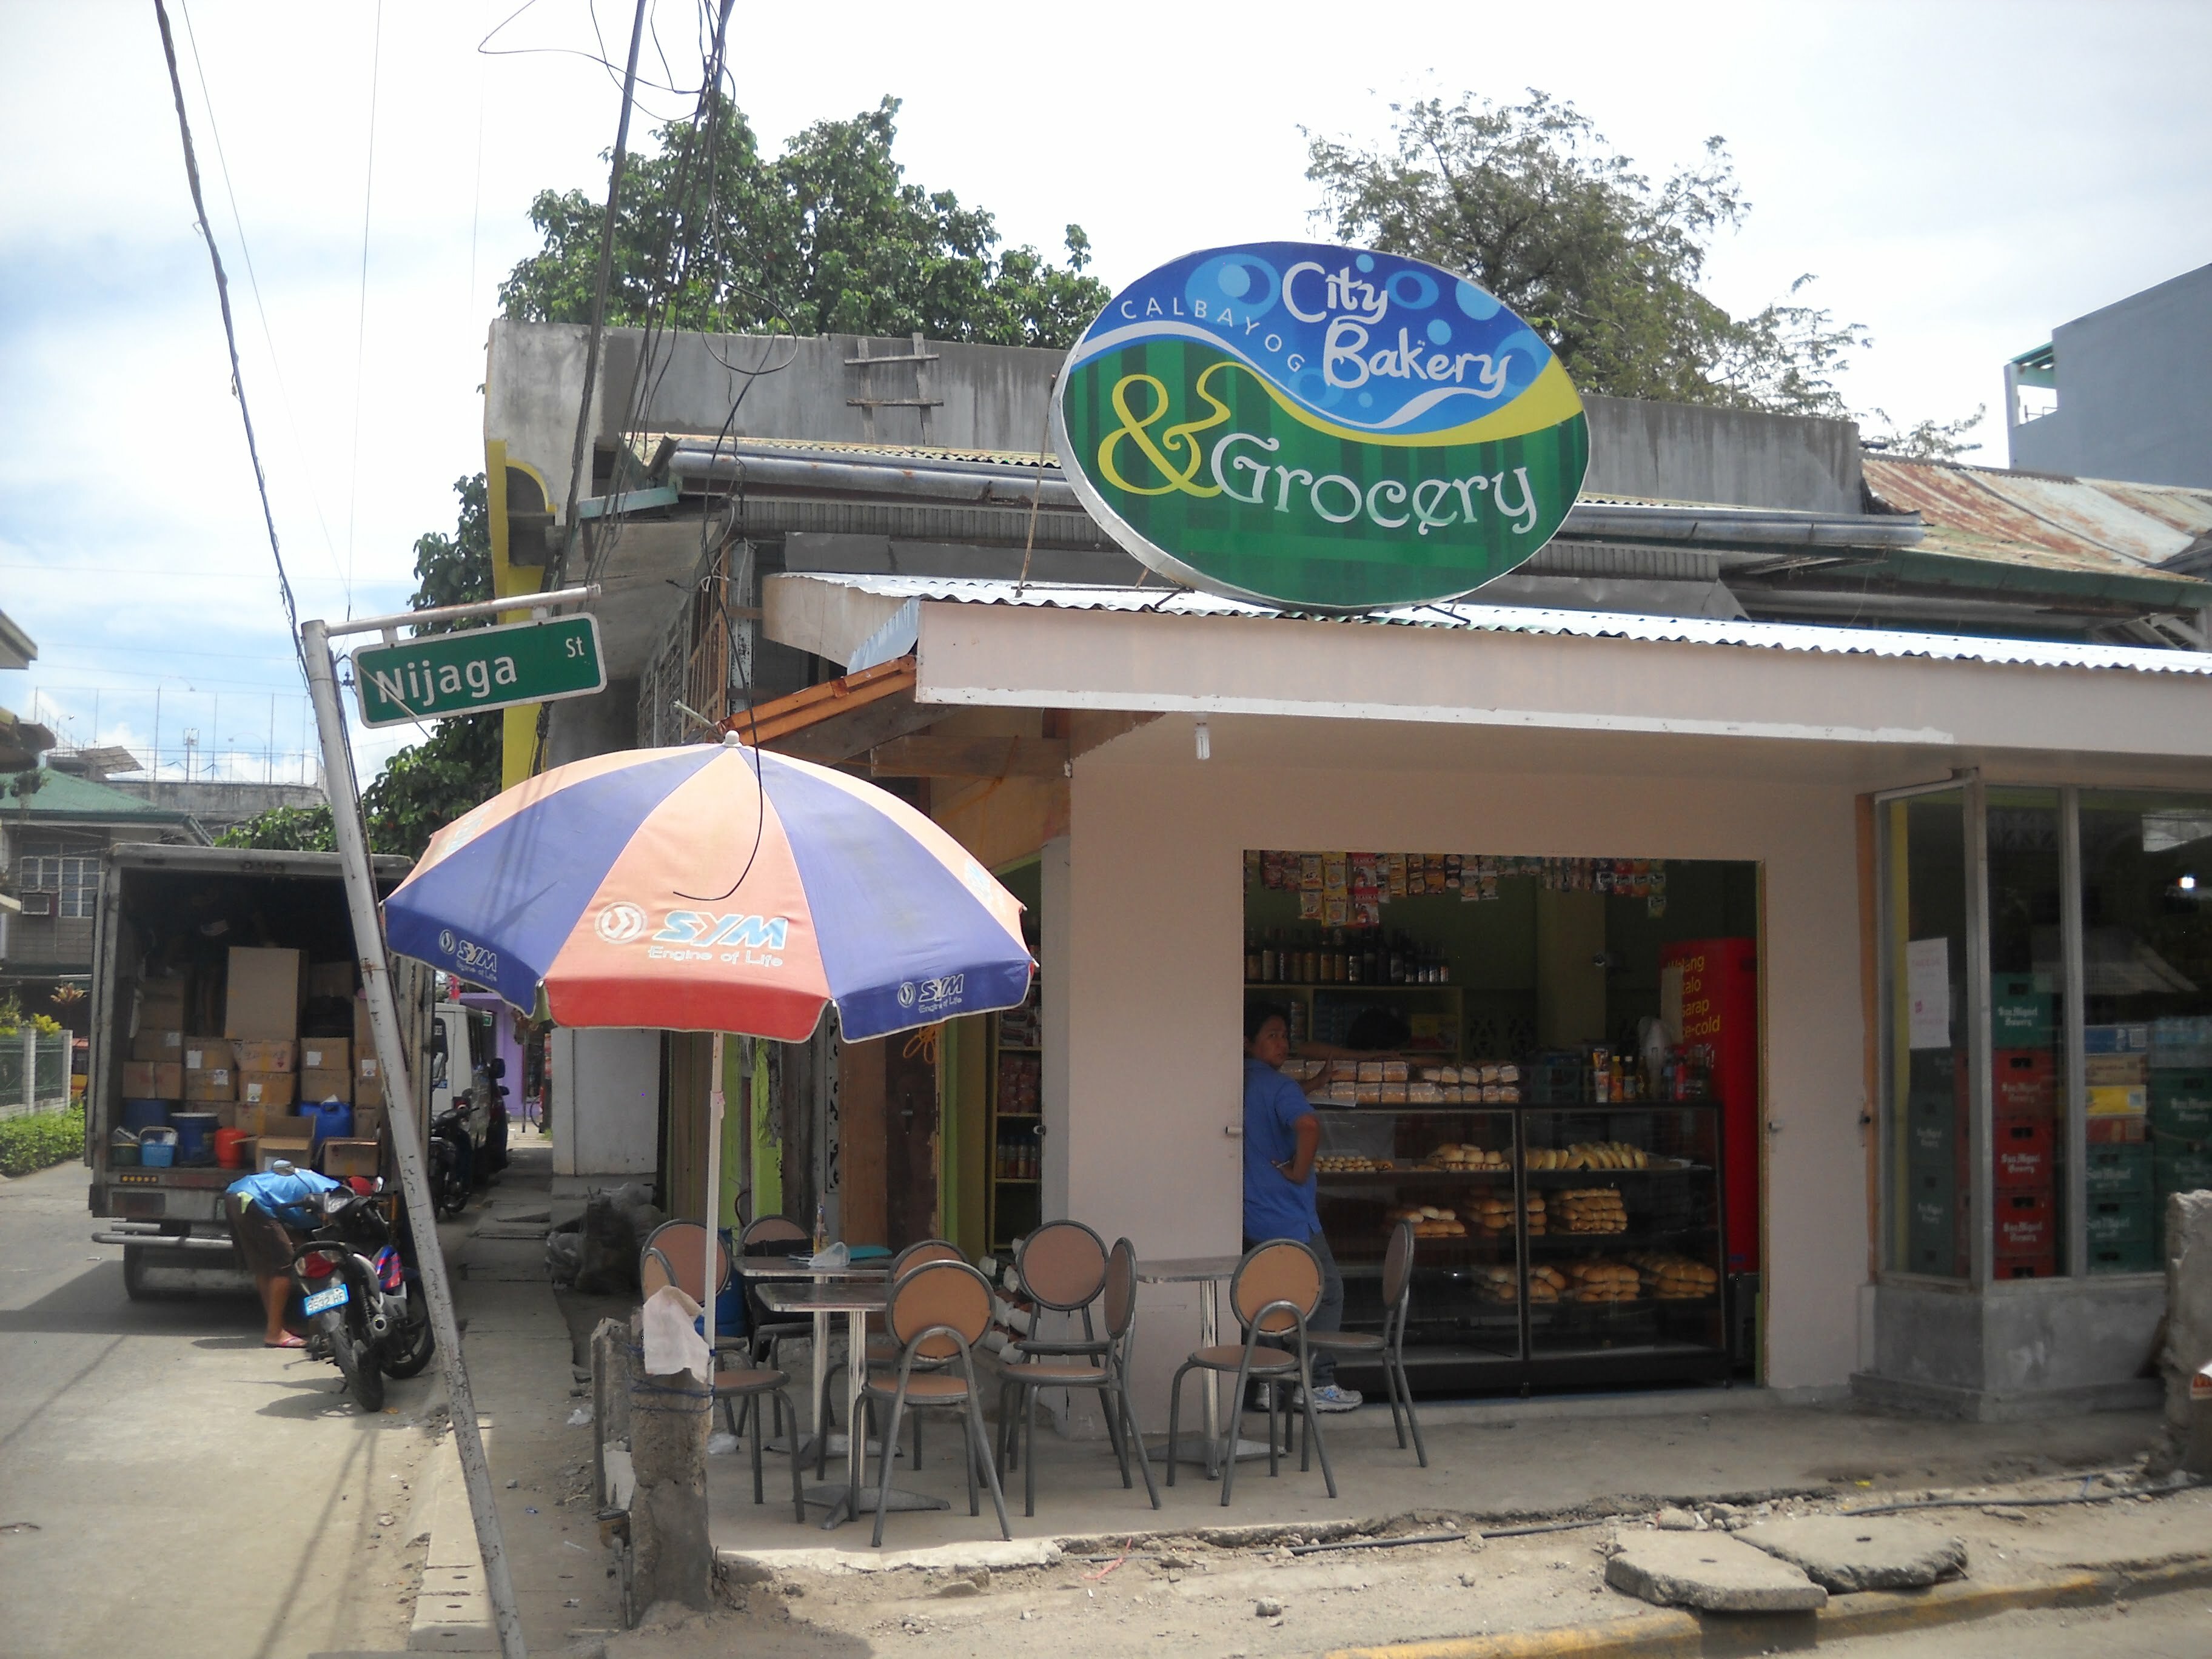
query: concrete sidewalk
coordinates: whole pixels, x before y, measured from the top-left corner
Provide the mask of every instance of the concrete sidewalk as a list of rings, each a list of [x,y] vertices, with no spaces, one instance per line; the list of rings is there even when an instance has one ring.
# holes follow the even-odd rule
[[[1060,1540],[1297,1531],[1307,1537],[1373,1528],[1403,1518],[1445,1516],[1486,1522],[1649,1508],[1692,1499],[1761,1499],[1817,1492],[1887,1495],[2126,1465],[2159,1431],[2156,1413],[2111,1413],[2051,1422],[1990,1425],[1887,1414],[1853,1403],[1790,1404],[1755,1389],[1455,1404],[1424,1413],[1429,1468],[1397,1447],[1387,1409],[1378,1405],[1322,1419],[1341,1495],[1328,1498],[1319,1468],[1300,1474],[1293,1456],[1272,1480],[1262,1458],[1239,1465],[1230,1508],[1220,1505],[1220,1486],[1188,1462],[1166,1486],[1163,1435],[1150,1434],[1164,1507],[1150,1509],[1141,1483],[1124,1491],[1109,1445],[1038,1434],[1037,1516],[1021,1515],[1021,1474],[1012,1476],[1008,1508],[1017,1549],[1002,1543],[986,1495],[980,1518],[968,1516],[959,1431],[948,1414],[933,1414],[926,1431],[924,1467],[917,1473],[899,1459],[894,1485],[951,1500],[950,1510],[892,1514],[886,1522],[884,1551],[942,1565],[996,1565],[1036,1559]],[[802,1529],[790,1517],[787,1464],[769,1455],[764,1505],[752,1504],[749,1458],[741,1455],[709,1458],[711,1535],[726,1564],[770,1569],[873,1566],[868,1524],[820,1531],[818,1509]],[[1247,1418],[1248,1432],[1264,1436],[1261,1419]]]

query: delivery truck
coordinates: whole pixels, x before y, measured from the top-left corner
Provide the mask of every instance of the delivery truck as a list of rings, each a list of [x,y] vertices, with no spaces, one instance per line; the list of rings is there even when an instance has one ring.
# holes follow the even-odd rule
[[[402,1104],[387,1094],[370,1032],[338,857],[333,854],[127,844],[112,850],[100,893],[94,945],[85,1149],[95,1242],[123,1248],[126,1290],[135,1298],[239,1274],[222,1209],[225,1188],[245,1172],[283,1160],[335,1175],[392,1176],[387,1115]],[[422,1131],[441,1033],[433,1016],[434,972],[420,963],[393,958],[393,988],[415,1093],[409,1104]],[[404,858],[374,860],[380,895],[397,885],[412,866]]]

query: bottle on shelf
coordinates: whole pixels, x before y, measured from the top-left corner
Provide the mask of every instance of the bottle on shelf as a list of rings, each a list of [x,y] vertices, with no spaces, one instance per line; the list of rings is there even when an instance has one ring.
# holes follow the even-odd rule
[[[825,1202],[817,1201],[812,1240],[813,1253],[818,1255],[826,1251],[830,1244]]]

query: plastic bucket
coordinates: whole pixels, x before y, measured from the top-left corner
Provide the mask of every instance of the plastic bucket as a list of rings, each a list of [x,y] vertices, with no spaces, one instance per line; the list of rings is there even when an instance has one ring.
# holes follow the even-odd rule
[[[216,1155],[216,1142],[219,1117],[214,1112],[181,1112],[172,1114],[171,1121],[176,1135],[176,1163],[185,1165],[204,1165],[215,1162]]]
[[[214,1138],[216,1162],[219,1167],[226,1169],[237,1169],[244,1166],[245,1143],[250,1138],[243,1130],[226,1127],[216,1129]]]
[[[108,1161],[111,1168],[137,1168],[141,1162],[141,1149],[137,1140],[115,1142],[110,1146]]]
[[[165,1127],[153,1127],[140,1132],[139,1158],[143,1166],[149,1168],[168,1168],[176,1162],[177,1138],[175,1129]]]
[[[318,1145],[325,1139],[350,1137],[353,1125],[353,1110],[350,1105],[335,1099],[301,1103],[297,1114],[310,1122],[313,1139]]]
[[[125,1099],[123,1103],[122,1127],[135,1133],[149,1127],[167,1127],[169,1122],[170,1103],[164,1099]]]

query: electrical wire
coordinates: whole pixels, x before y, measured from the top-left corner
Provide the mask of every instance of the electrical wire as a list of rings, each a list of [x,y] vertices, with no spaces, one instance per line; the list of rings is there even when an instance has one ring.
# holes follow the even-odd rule
[[[237,400],[289,631],[289,642],[304,684],[307,677],[295,600],[284,563],[243,382],[234,324],[224,270],[206,213],[202,186],[188,121],[170,22],[163,0],[153,0],[173,91],[189,186],[196,216],[196,226],[206,243],[214,274],[232,372],[232,390]]]
[[[349,592],[347,616],[352,616],[350,592],[354,570],[355,536],[358,494],[360,437],[362,404],[362,377],[365,361],[367,283],[369,253],[378,98],[380,79],[380,45],[383,3],[377,0],[372,47],[372,65],[364,187],[363,224],[360,265],[356,371],[349,483],[346,574]]]
[[[238,204],[216,115],[204,71],[204,60],[198,47],[195,28],[188,4],[179,0],[179,6],[218,162],[218,166],[232,214],[259,323],[295,449],[303,455],[307,451],[275,344]],[[333,574],[329,579],[301,577],[301,581],[327,580],[343,583],[349,607],[352,602],[350,575],[340,569],[334,542],[310,468],[304,481],[309,501],[313,509]]]

